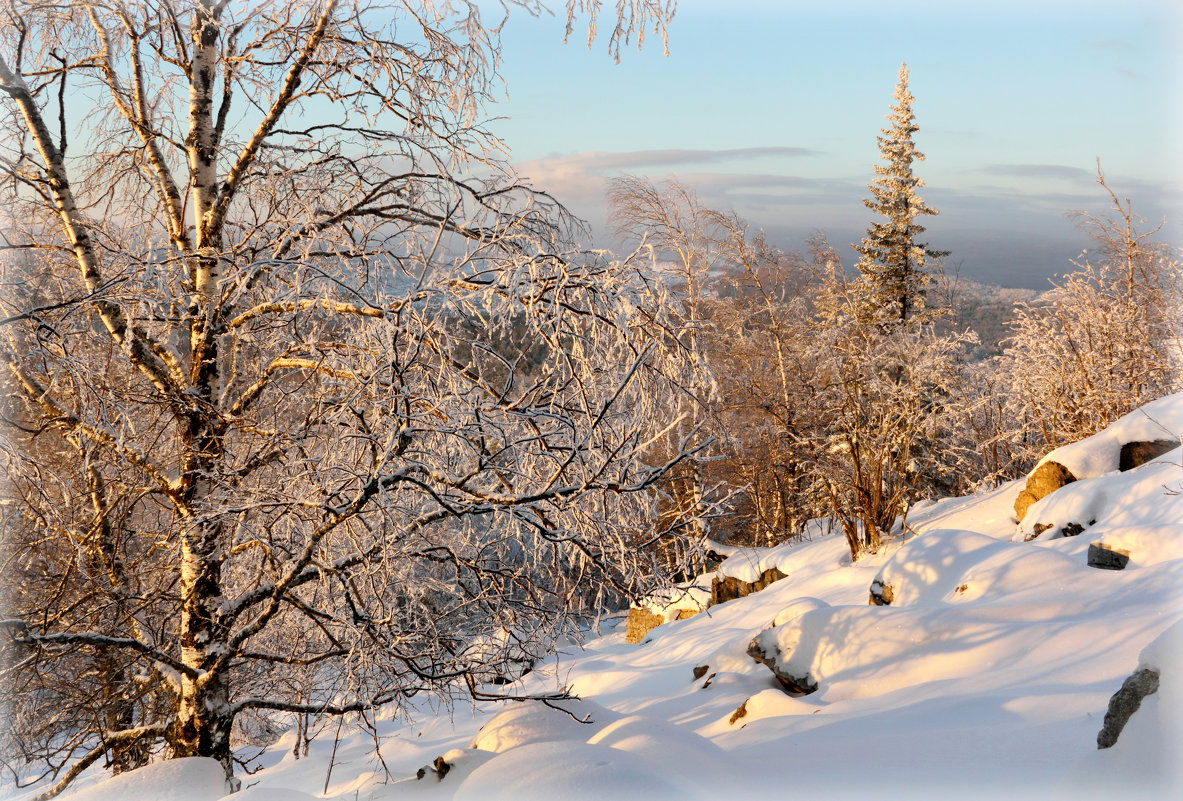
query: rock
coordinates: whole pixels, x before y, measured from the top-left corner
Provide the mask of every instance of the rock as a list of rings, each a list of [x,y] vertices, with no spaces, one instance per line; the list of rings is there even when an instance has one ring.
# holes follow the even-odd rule
[[[1085,530],[1086,526],[1075,522],[1070,522],[1062,526],[1059,533],[1063,537],[1068,537],[1077,536]],[[1036,523],[1032,528],[1032,532],[1025,537],[1024,541],[1028,542],[1037,538],[1044,532],[1055,528],[1055,524],[1051,523]],[[1090,525],[1095,522],[1090,520]]]
[[[416,773],[416,779],[421,780],[430,772],[436,775],[437,781],[443,779],[451,769],[451,764],[444,760],[444,756],[438,756],[431,765],[421,767]]]
[[[1180,442],[1176,440],[1153,440],[1149,441],[1136,441],[1123,444],[1119,456],[1119,470],[1124,472],[1140,466],[1180,446]]]
[[[1102,728],[1097,738],[1098,749],[1105,749],[1113,746],[1130,718],[1139,708],[1143,699],[1158,691],[1160,675],[1158,671],[1147,668],[1136,671],[1125,680],[1122,686],[1110,699]]]
[[[1104,543],[1095,542],[1090,544],[1087,557],[1088,566],[1102,569],[1121,570],[1125,568],[1129,561],[1129,551],[1127,550],[1105,545]]]
[[[696,681],[702,678],[709,670],[709,665],[702,665],[694,667],[692,672],[694,680]]]
[[[800,676],[790,674],[782,669],[779,663],[780,652],[778,648],[772,655],[766,654],[758,636],[750,642],[746,653],[756,661],[770,669],[786,693],[795,697],[807,695],[817,691],[818,685],[808,674]]]
[[[883,606],[891,605],[894,599],[894,591],[892,585],[886,584],[881,580],[876,578],[870,586],[868,605]]]
[[[1028,477],[1025,488],[1016,499],[1014,507],[1017,519],[1021,522],[1028,508],[1037,501],[1045,497],[1059,488],[1077,480],[1075,476],[1064,466],[1054,461],[1047,461],[1037,467]]]
[[[746,699],[732,714],[729,719],[729,725],[734,725],[736,721],[746,716],[747,712],[746,706],[748,701]]]
[[[737,578],[728,576],[720,577],[715,577],[712,581],[710,601],[708,605],[712,606],[749,595],[763,589],[773,583],[787,576],[775,567],[763,571],[758,579],[752,582],[747,582]]]
[[[1021,522],[1028,508],[1038,500],[1034,495],[1024,488],[1017,496],[1014,505],[1015,512],[1017,521]]]
[[[665,622],[664,617],[642,608],[634,607],[629,610],[626,628],[625,642],[629,644],[638,644],[649,631]]]

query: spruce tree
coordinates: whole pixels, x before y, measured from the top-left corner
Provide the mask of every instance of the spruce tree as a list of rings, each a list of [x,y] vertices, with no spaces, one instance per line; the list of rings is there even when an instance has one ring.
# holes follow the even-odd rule
[[[863,314],[884,324],[931,320],[932,312],[925,308],[925,287],[929,280],[925,267],[928,260],[946,256],[947,252],[934,250],[916,240],[926,229],[915,221],[921,216],[938,214],[937,209],[927,207],[915,191],[925,184],[913,174],[912,164],[925,158],[916,148],[912,136],[918,129],[912,109],[913,98],[908,88],[908,70],[905,62],[901,66],[890,114],[886,116],[890,123],[877,138],[882,159],[887,163],[873,167],[877,176],[869,186],[873,197],[864,200],[865,205],[886,219],[871,226],[860,244],[851,246],[861,255],[857,263],[863,291]]]

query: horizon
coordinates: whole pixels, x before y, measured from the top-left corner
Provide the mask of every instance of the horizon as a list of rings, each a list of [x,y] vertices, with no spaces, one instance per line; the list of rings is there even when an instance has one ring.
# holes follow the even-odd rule
[[[1178,245],[1183,207],[1183,163],[1175,143],[1183,127],[1179,108],[1183,11],[1163,2],[1138,2],[1117,10],[1100,3],[995,4],[984,9],[950,8],[914,0],[888,12],[861,1],[818,10],[801,3],[745,2],[739,9],[714,2],[681,3],[670,27],[668,59],[658,38],[622,50],[620,65],[604,55],[604,33],[589,48],[578,30],[564,46],[562,18],[511,14],[502,32],[503,70],[509,93],[489,105],[494,131],[506,141],[518,172],[592,224],[594,246],[618,249],[621,245],[607,228],[605,191],[610,178],[627,173],[661,181],[673,177],[692,187],[706,206],[736,212],[783,250],[796,251],[813,233],[823,233],[847,263],[874,215],[862,205],[880,158],[876,138],[885,126],[900,63],[906,60],[919,130],[914,141],[927,158],[916,165],[925,202],[941,213],[925,220],[929,245],[952,252],[944,268],[979,282],[1044,290],[1091,242],[1069,217],[1074,212],[1104,214],[1113,207],[1095,172],[1098,159],[1111,189],[1145,220],[1144,231],[1166,223],[1157,238]]]

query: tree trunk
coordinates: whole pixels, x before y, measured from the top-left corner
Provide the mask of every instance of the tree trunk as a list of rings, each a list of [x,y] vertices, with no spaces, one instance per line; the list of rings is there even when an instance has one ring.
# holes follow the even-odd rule
[[[205,677],[196,682],[184,678],[175,717],[166,734],[170,758],[205,757],[216,759],[222,763],[228,780],[233,780],[233,765],[231,757],[231,734],[233,722],[227,687],[220,674],[209,674],[208,681]]]
[[[225,632],[217,617],[222,598],[220,583],[221,564],[217,547],[220,531],[216,523],[199,524],[186,527],[182,541],[181,587],[183,600],[180,622],[181,659],[184,665],[200,673],[197,677],[182,676],[174,720],[166,735],[171,758],[197,756],[214,758],[223,763],[228,779],[232,777],[230,737],[233,720],[227,684],[222,670],[209,670],[210,664],[226,645]]]

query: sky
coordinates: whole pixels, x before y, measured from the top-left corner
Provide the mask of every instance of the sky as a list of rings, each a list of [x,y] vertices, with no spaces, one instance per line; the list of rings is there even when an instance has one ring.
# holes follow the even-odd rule
[[[879,155],[876,138],[886,123],[901,61],[907,61],[919,130],[914,141],[927,158],[914,169],[927,182],[920,195],[941,214],[926,219],[928,245],[951,252],[946,269],[979,281],[1046,289],[1049,277],[1067,270],[1089,241],[1066,214],[1074,209],[1103,214],[1112,203],[1096,181],[1098,158],[1110,187],[1153,227],[1167,220],[1161,237],[1180,245],[1183,237],[1183,5],[1170,0],[981,2],[838,2],[681,0],[670,29],[668,58],[656,37],[612,62],[603,33],[588,51],[584,29],[563,44],[564,17],[513,13],[501,34],[507,95],[489,107],[493,130],[506,140],[518,171],[591,223],[596,245],[619,247],[606,224],[605,190],[611,177],[625,173],[689,183],[709,207],[735,211],[782,249],[799,251],[805,238],[820,231],[854,262],[850,247],[876,218],[863,204]]]

